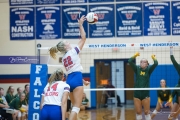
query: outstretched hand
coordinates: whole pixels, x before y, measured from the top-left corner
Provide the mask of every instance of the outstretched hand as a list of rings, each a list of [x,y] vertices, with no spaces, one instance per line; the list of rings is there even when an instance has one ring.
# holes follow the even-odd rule
[[[134,57],[140,56],[140,53],[138,52],[137,51],[134,55]]]
[[[83,78],[83,83],[85,86],[89,85],[90,82],[89,81],[85,81]]]
[[[82,15],[80,19],[78,19],[79,26],[80,25],[82,25],[86,19],[85,15],[83,15],[83,17]]]
[[[153,54],[152,53],[151,57],[154,61],[156,58],[157,57]]]

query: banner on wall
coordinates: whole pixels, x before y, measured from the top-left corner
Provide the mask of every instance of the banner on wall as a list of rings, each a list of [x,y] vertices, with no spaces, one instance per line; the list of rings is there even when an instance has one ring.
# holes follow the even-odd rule
[[[34,0],[9,0],[9,5],[12,6],[16,6],[29,5],[34,5]]]
[[[172,10],[171,9],[172,12],[172,35],[180,35],[180,1],[173,1],[171,2],[172,8],[171,6]]]
[[[89,26],[90,38],[98,38],[109,37],[113,37],[114,35],[114,31],[115,27],[114,29],[115,24],[113,23],[115,23],[114,19],[110,19],[112,18],[116,18],[114,16],[114,6],[113,4],[111,5],[91,5],[89,6],[90,12],[93,12],[97,14],[98,16],[98,22],[96,24],[90,25]]]
[[[37,7],[36,10],[36,39],[56,39],[61,38],[61,33],[60,29],[61,31],[60,20],[60,7],[58,6],[48,6],[44,7]]]
[[[114,2],[114,0],[89,0],[89,3],[98,2],[102,3],[105,2]]]
[[[141,0],[115,0],[118,2],[129,2],[127,1],[131,2],[138,1],[143,1]]]
[[[168,2],[147,2],[149,3],[144,3],[144,35],[147,36],[163,36],[170,35],[170,3]]]
[[[48,69],[47,65],[43,65],[31,64],[30,77],[30,98],[29,102],[28,119],[31,120],[40,120],[40,109],[41,95],[43,92],[45,86],[46,86],[48,78]]]
[[[45,4],[43,5],[47,4],[49,5],[50,4],[60,4],[60,0],[36,0],[36,4],[38,5],[42,5]]]
[[[77,20],[77,18],[78,20],[80,16],[88,14],[87,13],[87,6],[83,5],[85,6],[63,6],[62,9],[62,15],[63,13],[62,18],[63,18],[62,21],[63,26],[62,29],[63,27],[62,37],[65,38],[77,39],[80,38],[79,28],[79,24]],[[87,22],[85,21],[83,25],[85,32],[87,33]],[[87,34],[86,35],[87,38]]]
[[[62,3],[65,4],[74,4],[83,3],[87,3],[87,0],[62,0]]]
[[[48,63],[49,56],[40,56],[40,58],[37,56],[0,56],[0,64],[34,64],[32,63],[36,64],[39,63],[39,60],[41,64],[45,64]]]
[[[117,31],[117,37],[135,36],[142,36],[143,32],[142,27],[142,3],[130,3],[128,4],[117,4],[116,7],[117,11],[116,9],[116,19],[117,23],[116,27]]]
[[[30,40],[35,38],[34,31],[34,8],[32,7],[18,7],[16,8],[10,8],[10,39],[13,40]]]

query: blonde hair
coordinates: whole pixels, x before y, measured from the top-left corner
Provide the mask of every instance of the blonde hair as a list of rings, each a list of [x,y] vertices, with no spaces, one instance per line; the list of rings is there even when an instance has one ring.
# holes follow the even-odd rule
[[[61,81],[63,78],[64,77],[64,73],[62,69],[58,69],[53,73],[52,73],[49,79],[49,86],[51,86],[54,81]]]
[[[56,54],[58,51],[64,53],[66,52],[65,45],[63,41],[60,41],[56,46],[52,47],[49,49],[50,55],[51,57],[55,59],[56,58]]]

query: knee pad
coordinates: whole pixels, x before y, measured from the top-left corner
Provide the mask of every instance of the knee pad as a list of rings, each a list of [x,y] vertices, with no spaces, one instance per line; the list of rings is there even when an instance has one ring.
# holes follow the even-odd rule
[[[142,120],[142,115],[140,115],[136,114],[136,120]]]
[[[22,117],[20,116],[22,115],[20,111],[18,113],[18,117]]]
[[[73,111],[77,113],[78,114],[80,110],[81,109],[77,107],[73,107],[72,110]]]
[[[150,114],[146,115],[145,116],[145,120],[151,120],[151,118]]]
[[[157,114],[159,112],[155,109],[153,112],[153,114]]]
[[[171,119],[172,120],[173,118],[174,117],[170,115],[169,114],[168,119]]]

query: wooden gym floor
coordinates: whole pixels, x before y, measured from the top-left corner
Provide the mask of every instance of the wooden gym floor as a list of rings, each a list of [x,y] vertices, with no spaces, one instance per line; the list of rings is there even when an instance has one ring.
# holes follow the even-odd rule
[[[122,108],[118,107],[119,108],[115,107],[101,108],[97,109],[82,111],[81,110],[79,114],[78,115],[78,120],[135,120],[135,114],[133,106],[132,108],[128,107],[124,106],[126,107],[120,107]],[[168,108],[167,112],[168,113],[161,113],[157,114],[155,118],[152,120],[167,120],[169,114],[168,112],[170,112]],[[155,109],[153,108],[150,110],[152,111]],[[145,120],[144,115],[143,116],[143,120]]]

